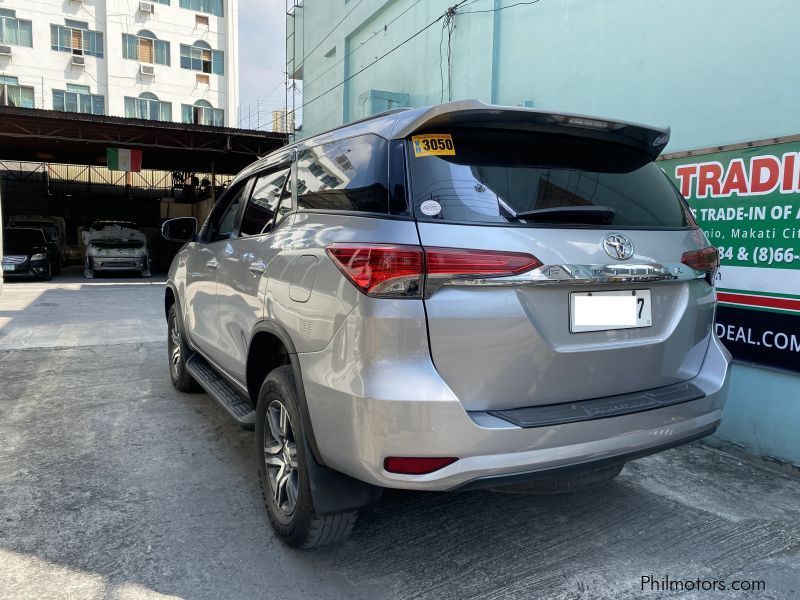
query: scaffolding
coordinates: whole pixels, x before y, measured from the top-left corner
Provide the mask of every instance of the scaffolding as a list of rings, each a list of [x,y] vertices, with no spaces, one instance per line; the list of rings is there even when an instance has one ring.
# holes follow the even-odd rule
[[[302,126],[296,98],[302,93],[298,82],[303,80],[303,64],[305,55],[304,40],[304,25],[303,0],[287,0],[286,9],[286,58],[285,81],[285,107],[287,123],[292,123],[293,127],[289,130],[290,142],[296,141],[296,133]]]

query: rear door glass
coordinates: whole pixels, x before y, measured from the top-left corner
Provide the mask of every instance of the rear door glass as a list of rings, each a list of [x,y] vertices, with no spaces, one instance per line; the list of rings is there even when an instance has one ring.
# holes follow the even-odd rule
[[[506,224],[514,226],[569,226],[629,228],[678,229],[693,227],[694,222],[682,197],[661,169],[642,152],[621,145],[555,134],[540,134],[463,129],[448,132],[452,137],[452,154],[431,154],[415,146],[413,139],[408,142],[413,205],[417,219],[482,224]]]
[[[286,181],[289,176],[289,169],[287,168],[261,176],[256,179],[251,197],[246,206],[241,225],[240,232],[241,236],[251,236],[261,234],[267,225],[273,221]]]

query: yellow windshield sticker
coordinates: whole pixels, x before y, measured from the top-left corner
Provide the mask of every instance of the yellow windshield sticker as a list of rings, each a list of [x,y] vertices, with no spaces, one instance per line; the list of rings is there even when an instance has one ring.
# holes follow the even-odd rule
[[[412,141],[414,148],[415,157],[434,156],[455,156],[456,154],[451,134],[428,134],[424,135],[413,136]]]

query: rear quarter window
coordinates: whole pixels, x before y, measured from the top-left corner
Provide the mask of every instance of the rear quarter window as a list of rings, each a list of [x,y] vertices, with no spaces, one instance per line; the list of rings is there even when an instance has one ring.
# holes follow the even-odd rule
[[[303,210],[330,210],[381,213],[389,213],[388,170],[388,146],[386,140],[376,135],[364,135],[317,146],[304,150],[298,158],[298,209]]]
[[[555,134],[537,134],[464,129],[447,132],[452,136],[454,155],[431,155],[415,149],[413,141],[408,143],[413,207],[417,219],[424,220],[518,226],[564,226],[667,229],[681,229],[695,226],[685,201],[663,171],[643,153],[625,146]]]

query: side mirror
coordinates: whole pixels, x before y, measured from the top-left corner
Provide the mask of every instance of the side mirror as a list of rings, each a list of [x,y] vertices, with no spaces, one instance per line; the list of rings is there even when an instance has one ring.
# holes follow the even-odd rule
[[[168,220],[163,223],[161,230],[162,235],[166,240],[176,242],[188,242],[196,240],[197,228],[197,220],[193,217],[181,217]]]

